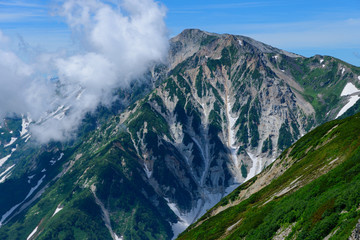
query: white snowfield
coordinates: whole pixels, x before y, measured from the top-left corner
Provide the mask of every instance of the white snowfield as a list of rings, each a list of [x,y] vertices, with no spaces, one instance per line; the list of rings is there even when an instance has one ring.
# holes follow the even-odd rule
[[[350,83],[347,83],[343,90],[341,94],[341,96],[348,96],[353,94],[360,93],[360,89],[356,88],[356,87],[354,84],[349,82]],[[355,95],[351,96],[349,101],[339,112],[336,117],[337,118],[344,114],[347,110],[351,108],[360,98],[359,96]]]
[[[360,92],[360,88],[359,90],[353,83],[349,82],[349,84],[348,82],[341,93],[341,96],[345,96],[350,95],[355,93]]]
[[[350,100],[340,111],[337,115],[336,118],[340,117],[342,115],[356,103],[360,98],[359,96],[352,96],[351,95]]]

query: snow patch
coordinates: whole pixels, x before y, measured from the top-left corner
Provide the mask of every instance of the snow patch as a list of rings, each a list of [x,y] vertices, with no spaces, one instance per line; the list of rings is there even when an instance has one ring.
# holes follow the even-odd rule
[[[238,40],[240,46],[243,46],[243,41],[242,40]]]
[[[45,174],[38,182],[37,185],[31,188],[29,193],[28,194],[25,198],[24,201],[31,196],[36,189],[41,185],[43,181],[46,176]]]
[[[320,65],[323,61],[324,63],[324,59],[320,59]]]
[[[32,121],[28,116],[25,120],[24,116],[22,119],[22,128],[20,132],[20,135],[21,137],[28,133],[28,128],[30,124],[31,120]]]
[[[13,144],[17,139],[16,137],[11,137],[11,139],[9,143],[3,146],[5,147],[5,148]]]
[[[340,74],[344,75],[345,71],[345,68],[340,69],[342,70],[342,73]]]
[[[64,155],[64,153],[61,153],[58,159],[56,160],[59,161],[60,161]]]
[[[247,152],[252,161],[253,165],[250,170],[247,176],[247,177],[244,182],[248,181],[250,179],[256,175],[256,174],[260,173],[262,169],[261,168],[261,159],[255,156],[254,154]]]
[[[360,76],[358,76],[358,80],[360,81]]]
[[[340,117],[342,115],[356,103],[360,98],[359,96],[351,96],[349,101],[340,111],[337,115],[336,118]]]
[[[356,93],[360,91],[360,89],[357,88],[353,83],[349,82],[350,83],[347,83],[343,90],[344,91],[342,91],[340,96],[345,96],[350,95]]]
[[[173,239],[177,239],[175,238],[186,229],[189,225],[193,223],[210,209],[214,206],[225,196],[232,192],[235,188],[239,186],[239,184],[235,184],[226,188],[223,194],[219,193],[211,193],[205,190],[203,194],[205,197],[205,199],[199,199],[196,204],[196,205],[191,211],[184,213],[179,210],[175,203],[170,203],[169,199],[165,198],[170,209],[178,216],[179,220],[177,223],[173,223],[171,224],[174,235]]]
[[[16,164],[13,165],[9,167],[3,172],[0,174],[0,177],[4,176],[7,172],[11,170],[15,165]]]
[[[322,68],[325,68],[325,64],[324,65],[323,63]]]
[[[50,165],[54,165],[57,161],[59,161],[63,158],[64,154],[65,153],[61,153],[59,157],[57,157],[59,158],[55,160],[53,157],[51,161],[50,159],[50,163],[49,161]]]
[[[120,236],[120,237],[115,234],[114,233],[115,240],[123,240],[123,236]]]
[[[10,158],[12,154],[10,154],[5,157],[0,159],[0,167]]]
[[[228,121],[229,121],[228,126],[228,145],[231,151],[231,157],[236,168],[238,168],[237,149],[236,145],[235,147],[236,142],[235,140],[236,132],[234,129],[237,118],[232,117],[231,114],[231,109],[232,109],[229,96],[227,96],[227,100],[226,102],[227,106],[226,106]]]
[[[152,174],[152,173],[151,169],[150,171],[147,165],[145,163],[144,166],[144,170],[147,176],[147,178],[150,178]]]
[[[53,213],[52,217],[62,210],[64,208],[62,207],[57,207],[54,213]]]
[[[30,234],[27,238],[27,240],[31,239],[35,234],[37,232],[38,228],[38,225]]]
[[[25,144],[31,137],[31,135],[27,135],[29,136],[25,139]]]
[[[45,167],[44,169],[42,169],[41,173],[42,171],[42,173],[46,172],[46,171]]]
[[[2,226],[4,222],[17,208],[19,206],[25,202],[33,193],[41,184],[46,175],[44,175],[38,182],[36,186],[31,188],[29,192],[23,201],[19,203],[14,206],[4,214],[1,218],[0,223],[0,227]]]
[[[5,181],[6,179],[10,177],[12,173],[10,172],[4,176],[0,179],[0,183],[6,182]]]
[[[32,176],[28,176],[28,183],[30,183],[32,179],[35,175],[30,175]]]
[[[11,172],[10,171],[15,165],[15,164],[7,168],[4,172],[0,174],[0,183],[6,182],[4,181],[11,176]]]

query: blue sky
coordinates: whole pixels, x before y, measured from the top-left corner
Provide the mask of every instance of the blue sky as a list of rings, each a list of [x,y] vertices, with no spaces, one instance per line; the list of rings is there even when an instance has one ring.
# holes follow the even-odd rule
[[[248,36],[277,47],[306,56],[311,56],[315,54],[329,55],[337,57],[360,67],[360,0],[345,0],[341,1],[335,0],[312,0],[274,1],[270,0],[264,1],[244,1],[224,0],[220,1],[208,0],[184,0],[180,1],[170,0],[160,0],[168,9],[166,20],[170,36],[174,36],[186,28],[198,28],[211,32],[236,34]],[[56,2],[49,0],[0,0],[0,30],[12,37],[20,36],[27,42],[33,46],[48,49],[71,46],[72,43],[69,30],[61,17],[54,16],[54,8]]]

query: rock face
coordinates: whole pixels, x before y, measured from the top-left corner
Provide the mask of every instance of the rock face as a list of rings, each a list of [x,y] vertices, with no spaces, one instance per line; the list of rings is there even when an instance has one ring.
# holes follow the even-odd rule
[[[113,236],[122,236],[126,239],[168,239],[182,231],[237,186],[261,171],[280,155],[282,151],[315,126],[335,118],[351,96],[340,96],[346,84],[351,82],[355,88],[359,86],[359,69],[333,58],[318,56],[307,58],[275,48],[246,37],[214,34],[193,29],[186,30],[170,41],[169,65],[155,67],[150,74],[152,90],[149,94],[132,104],[120,114],[109,115],[95,130],[87,133],[75,145],[63,145],[32,152],[31,167],[25,164],[26,160],[19,158],[9,161],[4,168],[17,161],[13,170],[13,182],[5,181],[3,189],[8,189],[36,173],[34,180],[39,180],[45,173],[40,171],[45,167],[50,169],[37,189],[45,192],[29,208],[12,212],[1,222],[6,224],[0,229],[0,234],[12,233],[21,238],[31,233],[37,225],[32,219],[37,219],[39,226],[36,235],[41,237],[56,236],[66,230],[69,237],[80,232],[89,238],[93,232],[107,239]],[[0,210],[0,215],[4,215],[27,196],[25,191]],[[49,217],[60,203],[65,208],[55,215],[65,217],[57,222]],[[72,223],[81,222],[91,219],[91,231]],[[22,217],[23,231],[17,231],[15,226]],[[104,208],[107,213],[106,226],[101,216]],[[46,204],[49,208],[40,211],[42,204]],[[111,225],[111,235],[105,227]],[[90,210],[85,205],[94,206]],[[26,191],[33,189],[28,185]],[[21,170],[16,167],[25,165]],[[54,161],[60,157],[61,161]]]
[[[349,238],[349,240],[359,240],[360,238],[360,219],[356,226],[351,235]]]
[[[360,193],[358,189],[360,185],[360,163],[359,159],[360,147],[359,133],[360,129],[359,113],[346,119],[333,121],[323,124],[307,134],[286,150],[268,167],[255,177],[243,184],[222,200],[179,236],[179,240],[192,239],[296,239],[349,239],[359,239],[359,215]]]

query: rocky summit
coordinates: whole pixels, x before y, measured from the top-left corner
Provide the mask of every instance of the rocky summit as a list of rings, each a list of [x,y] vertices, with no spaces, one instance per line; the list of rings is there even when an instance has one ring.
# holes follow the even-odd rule
[[[8,125],[3,127],[4,135],[1,139],[1,178],[0,191],[1,239],[17,238],[24,239],[171,239],[183,231],[239,185],[246,186],[254,181],[254,176],[270,166],[277,166],[277,172],[284,172],[289,166],[273,163],[281,153],[313,128],[328,121],[351,115],[359,110],[360,68],[328,56],[316,56],[307,58],[275,48],[247,37],[225,34],[221,35],[190,29],[171,39],[167,64],[155,65],[141,83],[133,84],[132,89],[118,91],[120,103],[112,109],[99,109],[97,113],[85,119],[79,133],[78,139],[70,143],[53,143],[40,147],[31,143],[27,129],[33,123],[25,117],[8,121]],[[265,185],[274,178],[264,176],[260,185]],[[17,147],[14,151],[8,147],[10,143]]]

